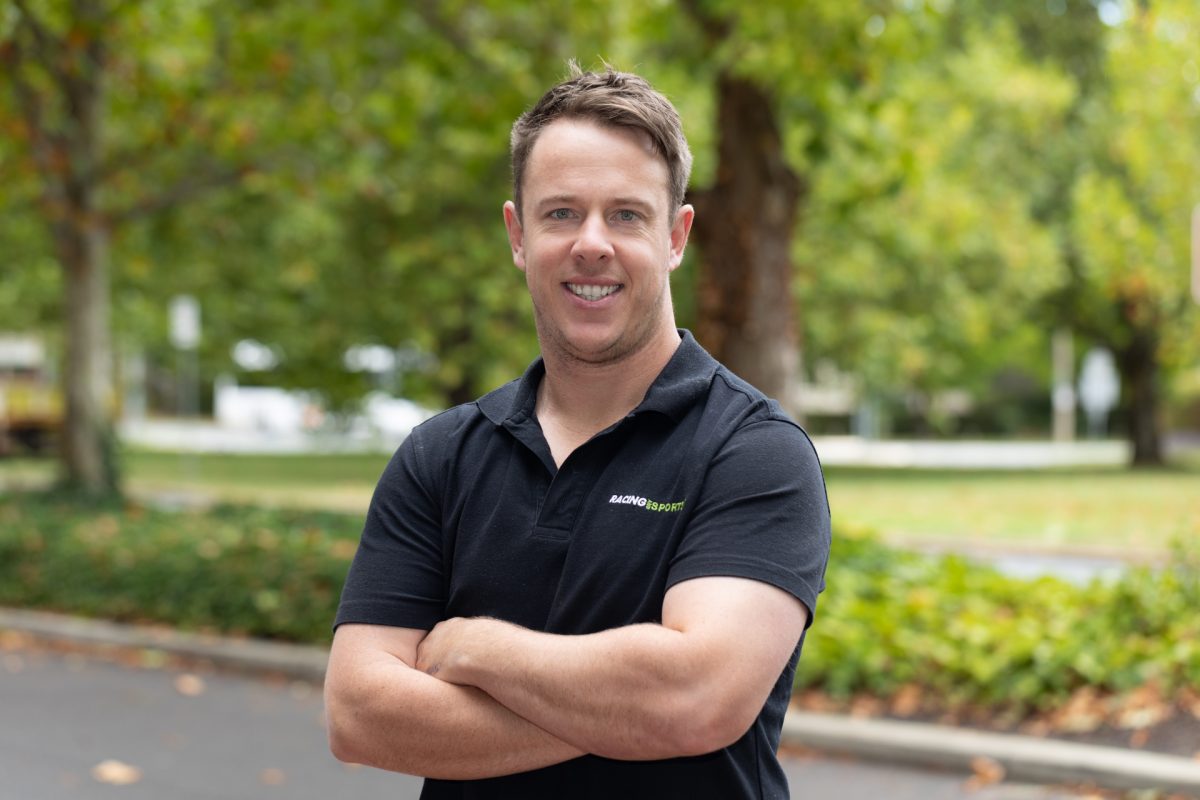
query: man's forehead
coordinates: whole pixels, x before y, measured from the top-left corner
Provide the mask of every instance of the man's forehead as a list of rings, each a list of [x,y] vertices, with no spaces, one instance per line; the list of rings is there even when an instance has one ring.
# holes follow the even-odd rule
[[[544,127],[534,143],[533,150],[537,149],[538,144],[552,131],[554,136],[571,137],[583,135],[589,132],[599,132],[629,139],[637,142],[647,155],[658,157],[658,152],[653,139],[647,131],[631,126],[613,124],[586,116],[567,116],[555,120]]]
[[[660,191],[667,191],[669,171],[664,160],[657,152],[649,135],[643,131],[625,126],[607,125],[584,118],[569,118],[554,121],[543,130],[531,150],[525,184],[527,202],[540,204],[553,199],[570,199],[600,191],[609,193],[611,201],[626,200],[632,203],[655,205]]]

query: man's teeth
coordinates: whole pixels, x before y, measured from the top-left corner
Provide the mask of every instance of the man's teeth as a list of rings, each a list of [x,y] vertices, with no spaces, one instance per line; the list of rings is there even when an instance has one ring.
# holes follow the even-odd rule
[[[598,300],[615,292],[620,288],[620,285],[592,285],[568,283],[567,286],[574,294],[586,300],[593,301]]]

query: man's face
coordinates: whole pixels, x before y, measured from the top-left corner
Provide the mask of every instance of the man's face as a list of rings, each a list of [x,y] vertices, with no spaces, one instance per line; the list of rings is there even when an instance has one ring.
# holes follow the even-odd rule
[[[563,119],[550,124],[541,132],[530,153],[524,177],[521,218],[511,202],[505,204],[505,219],[516,265],[525,272],[543,352],[572,360],[598,364],[619,361],[675,333],[668,277],[681,261],[693,215],[690,205],[676,211],[670,207],[667,187],[669,170],[643,133],[578,119]]]

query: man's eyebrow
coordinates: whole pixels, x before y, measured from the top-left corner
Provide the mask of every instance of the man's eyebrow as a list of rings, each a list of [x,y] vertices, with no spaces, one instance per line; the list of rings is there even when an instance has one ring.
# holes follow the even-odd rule
[[[629,206],[636,207],[645,211],[653,211],[654,207],[653,203],[647,201],[636,197],[617,197],[612,200],[612,205],[623,206]]]
[[[577,199],[574,195],[558,194],[539,199],[535,203],[535,207],[541,208],[550,205],[571,205]]]
[[[654,207],[652,202],[632,196],[614,197],[605,204],[610,206],[633,207],[646,211],[653,211]],[[536,208],[561,205],[571,205],[579,200],[577,196],[568,194],[557,194],[536,200],[534,204]]]

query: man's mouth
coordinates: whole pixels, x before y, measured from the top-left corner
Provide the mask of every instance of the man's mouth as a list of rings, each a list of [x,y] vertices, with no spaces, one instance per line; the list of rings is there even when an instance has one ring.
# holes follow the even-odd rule
[[[598,285],[567,283],[566,286],[572,293],[581,298],[590,301],[595,301],[601,299],[610,295],[622,288],[622,284]]]

